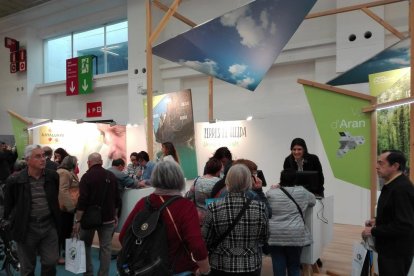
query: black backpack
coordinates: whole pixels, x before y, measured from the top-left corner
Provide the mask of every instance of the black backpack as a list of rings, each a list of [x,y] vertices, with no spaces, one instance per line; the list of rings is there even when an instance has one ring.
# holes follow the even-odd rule
[[[181,198],[181,196],[175,196],[166,201],[160,208],[156,209],[151,204],[148,195],[145,201],[145,208],[136,214],[131,224],[126,231],[122,244],[122,248],[118,254],[117,265],[118,273],[122,276],[127,275],[164,276],[173,274],[172,266],[168,257],[168,238],[165,224],[160,217],[163,209],[177,199]]]

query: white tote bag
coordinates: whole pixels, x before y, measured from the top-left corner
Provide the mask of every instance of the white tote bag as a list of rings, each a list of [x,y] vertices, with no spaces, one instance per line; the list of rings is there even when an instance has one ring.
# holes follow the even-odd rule
[[[365,258],[367,253],[367,249],[364,247],[363,243],[359,242],[355,242],[353,246],[353,251],[352,270],[352,276],[360,276],[361,274]]]
[[[70,239],[66,239],[65,241],[66,245],[65,254],[65,268],[66,270],[76,274],[82,273],[86,272],[86,263],[85,246],[84,241],[77,239],[74,238]]]

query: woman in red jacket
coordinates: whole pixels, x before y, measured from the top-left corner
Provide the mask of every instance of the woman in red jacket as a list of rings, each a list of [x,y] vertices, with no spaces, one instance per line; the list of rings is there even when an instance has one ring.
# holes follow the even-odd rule
[[[168,205],[162,212],[161,217],[166,225],[168,241],[168,250],[169,260],[173,260],[174,267],[173,268],[174,274],[186,275],[185,272],[201,275],[207,275],[210,270],[207,250],[204,242],[202,238],[197,211],[194,204],[189,199],[181,198]],[[160,161],[155,167],[151,177],[151,182],[155,190],[149,197],[151,205],[157,208],[173,196],[180,195],[185,186],[184,176],[178,164],[171,161]],[[136,215],[139,212],[145,208],[145,202],[146,198],[142,198],[136,205],[129,215],[122,228],[119,239],[122,244],[126,231]],[[191,254],[187,253],[183,245],[183,242]]]

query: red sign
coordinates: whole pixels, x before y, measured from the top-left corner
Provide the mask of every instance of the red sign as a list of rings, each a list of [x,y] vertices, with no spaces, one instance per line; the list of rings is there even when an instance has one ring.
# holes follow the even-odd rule
[[[66,95],[68,96],[77,95],[79,94],[78,83],[78,58],[73,58],[71,59],[67,59],[66,62]]]
[[[26,49],[19,49],[19,61],[26,61]]]
[[[11,38],[5,37],[5,47],[10,49],[10,52],[14,52],[18,50],[19,46],[19,42],[16,40]]]
[[[89,102],[91,103],[87,103],[87,108],[86,117],[102,117],[102,102]]]
[[[19,71],[22,72],[26,71],[27,67],[26,69],[26,61],[19,61]]]
[[[10,63],[10,73],[16,73],[18,70],[18,63]]]

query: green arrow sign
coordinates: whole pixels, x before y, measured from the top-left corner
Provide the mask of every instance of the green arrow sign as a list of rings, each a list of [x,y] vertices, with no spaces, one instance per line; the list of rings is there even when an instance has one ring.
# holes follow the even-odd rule
[[[78,78],[79,94],[88,94],[93,92],[92,85],[92,76],[93,78],[92,69],[92,56],[80,56],[82,57],[78,57]]]

